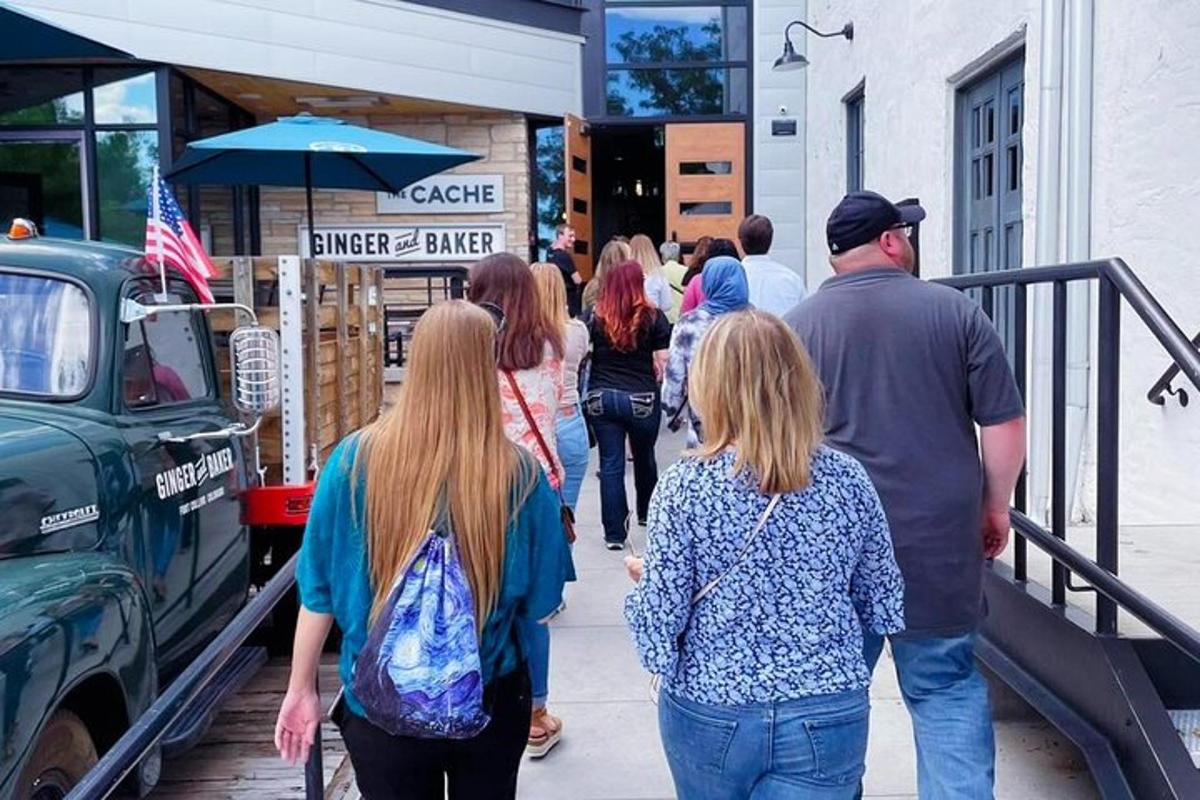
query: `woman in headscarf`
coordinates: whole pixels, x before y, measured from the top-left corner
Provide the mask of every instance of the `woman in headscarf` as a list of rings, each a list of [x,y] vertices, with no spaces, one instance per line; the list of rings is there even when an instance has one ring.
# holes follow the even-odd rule
[[[687,386],[690,365],[704,335],[720,316],[749,306],[747,277],[741,263],[733,256],[716,256],[707,261],[700,276],[705,299],[700,305],[680,317],[673,329],[661,393],[663,411],[671,422],[671,430],[677,430],[679,419],[686,408],[687,434],[687,448],[696,448],[703,439],[699,420],[688,404]]]

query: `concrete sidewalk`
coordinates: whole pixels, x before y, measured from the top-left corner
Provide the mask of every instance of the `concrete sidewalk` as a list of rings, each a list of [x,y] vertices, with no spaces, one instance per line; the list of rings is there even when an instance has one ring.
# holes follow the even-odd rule
[[[564,720],[564,741],[543,761],[524,761],[521,772],[519,796],[524,800],[640,800],[674,797],[673,787],[658,736],[656,710],[650,699],[648,677],[640,668],[622,617],[622,601],[630,585],[623,567],[623,554],[604,550],[599,519],[598,482],[594,474],[596,456],[594,451],[578,507],[579,539],[574,550],[579,581],[568,588],[568,608],[553,622],[550,709]],[[1045,722],[997,722],[997,797],[1001,800],[1081,800],[1098,796],[1073,746]],[[872,693],[872,726],[865,791],[868,798],[916,798],[915,763],[908,718],[896,683],[890,657],[886,652],[876,673]],[[659,463],[664,466],[677,458],[682,446],[682,436],[664,433],[659,445]],[[644,528],[632,532],[640,553],[644,546]],[[631,470],[627,477],[630,504],[633,498]]]

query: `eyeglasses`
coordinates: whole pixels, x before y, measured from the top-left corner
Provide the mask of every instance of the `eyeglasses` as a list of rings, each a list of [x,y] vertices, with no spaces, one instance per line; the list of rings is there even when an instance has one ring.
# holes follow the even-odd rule
[[[890,226],[887,230],[903,230],[906,236],[907,237],[911,237],[913,232],[914,227],[913,223],[900,222]]]

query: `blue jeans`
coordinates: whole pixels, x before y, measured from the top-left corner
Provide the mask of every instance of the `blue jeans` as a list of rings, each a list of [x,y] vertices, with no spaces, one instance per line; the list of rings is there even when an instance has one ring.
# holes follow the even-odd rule
[[[793,800],[851,800],[864,770],[869,724],[869,702],[866,689],[772,703],[737,706],[703,705],[662,692],[659,704],[659,728],[679,800]]]
[[[625,440],[628,435],[633,458],[637,516],[639,520],[645,519],[651,495],[657,482],[657,469],[655,446],[660,426],[661,410],[658,392],[634,393],[608,389],[588,391],[584,404],[584,411],[592,425],[598,443],[600,468],[601,519],[606,541],[624,543],[627,533],[625,525],[629,510],[625,486]]]
[[[890,639],[899,685],[913,724],[918,770],[918,792],[921,800],[989,800],[993,798],[995,749],[990,704],[986,682],[978,670],[974,658],[975,633],[946,638],[899,637]],[[883,637],[864,631],[864,656],[869,670],[873,671],[883,647]]]
[[[589,458],[589,444],[586,424],[580,409],[576,408],[575,415],[568,417],[559,414],[556,423],[557,456],[562,466],[564,474],[562,492],[565,503],[574,511],[576,507],[583,480],[586,474]]]
[[[535,709],[545,707],[548,696],[548,679],[550,652],[550,630],[548,624],[519,617],[518,622],[520,639],[529,670],[533,705]]]

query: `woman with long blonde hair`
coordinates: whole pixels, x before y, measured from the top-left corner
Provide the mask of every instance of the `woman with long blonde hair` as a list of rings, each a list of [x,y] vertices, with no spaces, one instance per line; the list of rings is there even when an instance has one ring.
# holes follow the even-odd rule
[[[447,779],[450,798],[513,798],[530,715],[529,675],[516,630],[521,620],[544,618],[561,604],[563,583],[574,576],[570,552],[563,535],[557,500],[537,462],[505,437],[495,374],[496,325],[488,313],[463,301],[449,301],[429,309],[415,328],[406,376],[396,403],[381,419],[337,445],[322,471],[309,516],[296,573],[301,604],[294,643],[291,675],[277,724],[275,742],[285,760],[304,761],[323,712],[315,689],[316,669],[323,643],[335,618],[342,633],[339,669],[346,692],[336,714],[364,798],[444,798]],[[482,710],[491,720],[472,738],[422,738],[391,734],[377,724],[378,712],[354,692],[355,661],[377,623],[404,624],[403,618],[388,619],[393,589],[419,565],[413,559],[432,533],[450,541],[469,589],[469,603],[446,610],[460,623],[470,620],[478,636],[478,670],[482,684]],[[399,632],[436,638],[438,632]],[[427,644],[436,653],[440,641]]]
[[[564,467],[557,454],[557,416],[565,395],[563,365],[565,353],[564,330],[543,313],[533,274],[524,261],[513,254],[499,253],[481,259],[470,270],[469,300],[499,313],[505,322],[498,340],[497,376],[504,429],[510,440],[524,447],[537,458],[564,506]],[[548,626],[532,621],[520,626],[528,656],[533,688],[533,698],[526,752],[533,758],[545,757],[562,738],[562,721],[547,710],[550,635]]]
[[[630,241],[631,257],[641,265],[645,276],[645,290],[647,297],[654,306],[669,316],[672,306],[672,290],[665,273],[657,251],[651,239],[646,234],[636,234]]]
[[[626,600],[625,611],[643,667],[661,678],[659,729],[679,800],[737,800],[754,796],[797,796],[797,786],[830,800],[855,798],[864,767],[868,725],[870,674],[863,656],[864,630],[890,635],[903,629],[903,581],[894,557],[885,513],[864,468],[854,459],[822,445],[824,397],[810,360],[793,332],[772,314],[746,309],[722,316],[704,336],[690,379],[689,395],[706,428],[704,443],[663,473],[651,503],[645,559],[626,558],[626,567],[637,585]],[[812,731],[820,731],[820,751],[814,760]]]
[[[580,366],[590,348],[588,329],[582,322],[568,317],[568,299],[560,272],[554,264],[540,262],[532,265],[541,311],[554,328],[563,332],[564,354],[562,361],[562,377],[563,393],[559,404],[556,425],[557,454],[564,473],[562,489],[566,504],[575,510],[588,461],[588,435],[580,408],[579,376]]]
[[[594,308],[606,277],[613,267],[631,259],[631,250],[629,244],[619,239],[614,238],[605,245],[600,254],[594,275],[585,287],[583,294],[583,307],[585,311]]]

